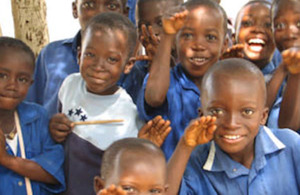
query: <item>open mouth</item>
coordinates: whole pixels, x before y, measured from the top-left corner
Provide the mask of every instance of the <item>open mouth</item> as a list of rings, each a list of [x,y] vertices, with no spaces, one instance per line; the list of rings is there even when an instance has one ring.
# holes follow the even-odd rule
[[[228,143],[229,143],[233,144],[231,143],[236,143],[242,140],[243,138],[243,136],[239,135],[222,135],[221,138],[222,140]]]
[[[190,60],[191,63],[197,66],[201,66],[205,64],[208,60],[208,58],[200,57],[191,57]]]
[[[253,38],[247,41],[249,42],[247,43],[249,47],[250,50],[254,52],[261,52],[266,44],[264,40],[259,38]]]

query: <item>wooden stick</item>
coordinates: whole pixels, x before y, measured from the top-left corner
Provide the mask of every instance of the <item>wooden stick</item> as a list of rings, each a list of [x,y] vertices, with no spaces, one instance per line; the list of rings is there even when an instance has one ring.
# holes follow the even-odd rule
[[[71,123],[71,125],[85,125],[98,124],[102,124],[115,123],[119,123],[125,121],[122,119],[116,119],[114,120],[103,120],[87,121],[80,121]]]

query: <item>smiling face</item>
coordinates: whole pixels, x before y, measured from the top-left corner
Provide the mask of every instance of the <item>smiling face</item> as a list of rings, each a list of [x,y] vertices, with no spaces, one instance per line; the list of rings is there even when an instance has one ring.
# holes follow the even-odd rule
[[[293,47],[300,47],[300,2],[292,1],[280,1],[273,13],[274,34],[277,48],[281,51]]]
[[[217,117],[216,126],[217,124],[217,129],[215,133],[214,140],[219,147],[235,160],[247,156],[253,156],[254,150],[254,140],[258,132],[260,125],[264,125],[267,117],[267,109],[265,106],[265,99],[264,81],[253,75],[247,75],[244,73],[231,75],[231,74],[214,73],[205,83],[202,101],[203,110],[205,115],[213,115]]]
[[[247,58],[254,63],[261,69],[270,62],[272,56],[275,49],[275,45],[271,25],[271,21],[270,6],[266,4],[262,3],[253,3],[244,7],[241,11],[237,20],[237,27],[236,31],[237,36],[236,39],[238,43],[244,44],[244,51],[246,58]]]
[[[27,94],[29,88],[33,81],[32,79],[34,70],[34,66],[31,57],[26,53],[15,48],[6,48],[1,51],[0,58],[0,110],[11,110],[15,109],[20,102],[24,100]]]
[[[185,24],[177,36],[176,44],[179,58],[186,72],[189,76],[194,82],[201,78],[211,65],[217,62],[224,49],[226,44],[224,40],[225,38],[225,34],[223,25],[225,21],[222,15],[219,10],[205,6],[199,6],[191,10],[190,10],[186,20]]]
[[[106,188],[112,184],[120,186],[126,191],[128,195],[149,194],[165,194],[166,190],[166,163],[162,156],[156,156],[152,155],[151,158],[143,158],[144,154],[140,152],[139,153],[131,151],[127,152],[122,152],[120,159],[116,162],[116,166],[110,177],[106,179],[104,188]],[[137,155],[141,155],[138,158]]]
[[[108,12],[116,12],[122,14],[127,14],[127,9],[123,2],[125,0],[77,0],[72,4],[73,10],[73,15],[74,17],[79,19],[80,25],[82,29],[85,29],[86,25],[91,18],[98,14]]]
[[[119,30],[105,29],[94,29],[88,28],[83,39],[81,52],[80,57],[80,71],[82,76],[86,83],[87,90],[92,93],[102,95],[110,95],[115,93],[118,89],[117,82],[119,79],[122,72],[126,73],[128,64],[126,64],[128,57],[127,37],[125,36],[123,31]]]

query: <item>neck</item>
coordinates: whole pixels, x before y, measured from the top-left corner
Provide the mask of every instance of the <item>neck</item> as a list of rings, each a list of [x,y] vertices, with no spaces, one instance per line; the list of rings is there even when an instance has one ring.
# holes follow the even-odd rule
[[[4,110],[0,109],[0,127],[2,130],[4,134],[10,133],[14,128],[15,127],[14,112],[16,110]]]

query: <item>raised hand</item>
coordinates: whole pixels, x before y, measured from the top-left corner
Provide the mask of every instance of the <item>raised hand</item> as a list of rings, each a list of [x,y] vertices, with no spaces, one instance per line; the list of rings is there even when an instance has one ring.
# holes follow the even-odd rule
[[[121,187],[117,187],[113,184],[109,186],[109,187],[98,192],[97,195],[125,195],[127,194],[126,191],[124,191]]]
[[[154,34],[152,27],[152,26],[149,25],[148,27],[144,24],[142,24],[141,29],[142,33],[141,31],[140,41],[144,47],[146,51],[146,54],[149,58],[149,60],[153,60],[152,59],[156,52],[158,44],[159,44],[160,38]]]
[[[49,125],[49,130],[52,137],[55,141],[59,143],[63,142],[66,138],[71,132],[74,126],[74,125],[70,124],[72,123],[65,114],[61,113],[57,113],[59,114],[55,114],[51,119]]]
[[[176,34],[183,26],[188,13],[188,11],[187,10],[183,10],[185,11],[178,12],[174,14],[169,17],[164,17],[162,20],[164,32],[167,34]]]
[[[170,122],[169,120],[165,120],[159,115],[153,119],[147,122],[141,129],[138,134],[139,139],[140,138],[147,139],[151,141],[155,144],[160,147],[163,143],[167,136],[170,132],[171,131]]]
[[[291,74],[296,74],[300,73],[300,47],[294,47],[283,51],[282,54],[283,62],[284,64]]]
[[[244,56],[244,51],[243,53],[244,45],[242,44],[236,44],[229,48],[227,48],[227,50],[222,54],[221,59],[234,58],[243,58]]]
[[[183,136],[186,145],[192,147],[194,147],[200,144],[204,144],[207,143],[212,140],[214,135],[214,131],[215,131],[217,126],[215,125],[216,117],[212,116],[201,116],[203,117],[193,120],[185,130],[184,134],[184,138]]]

